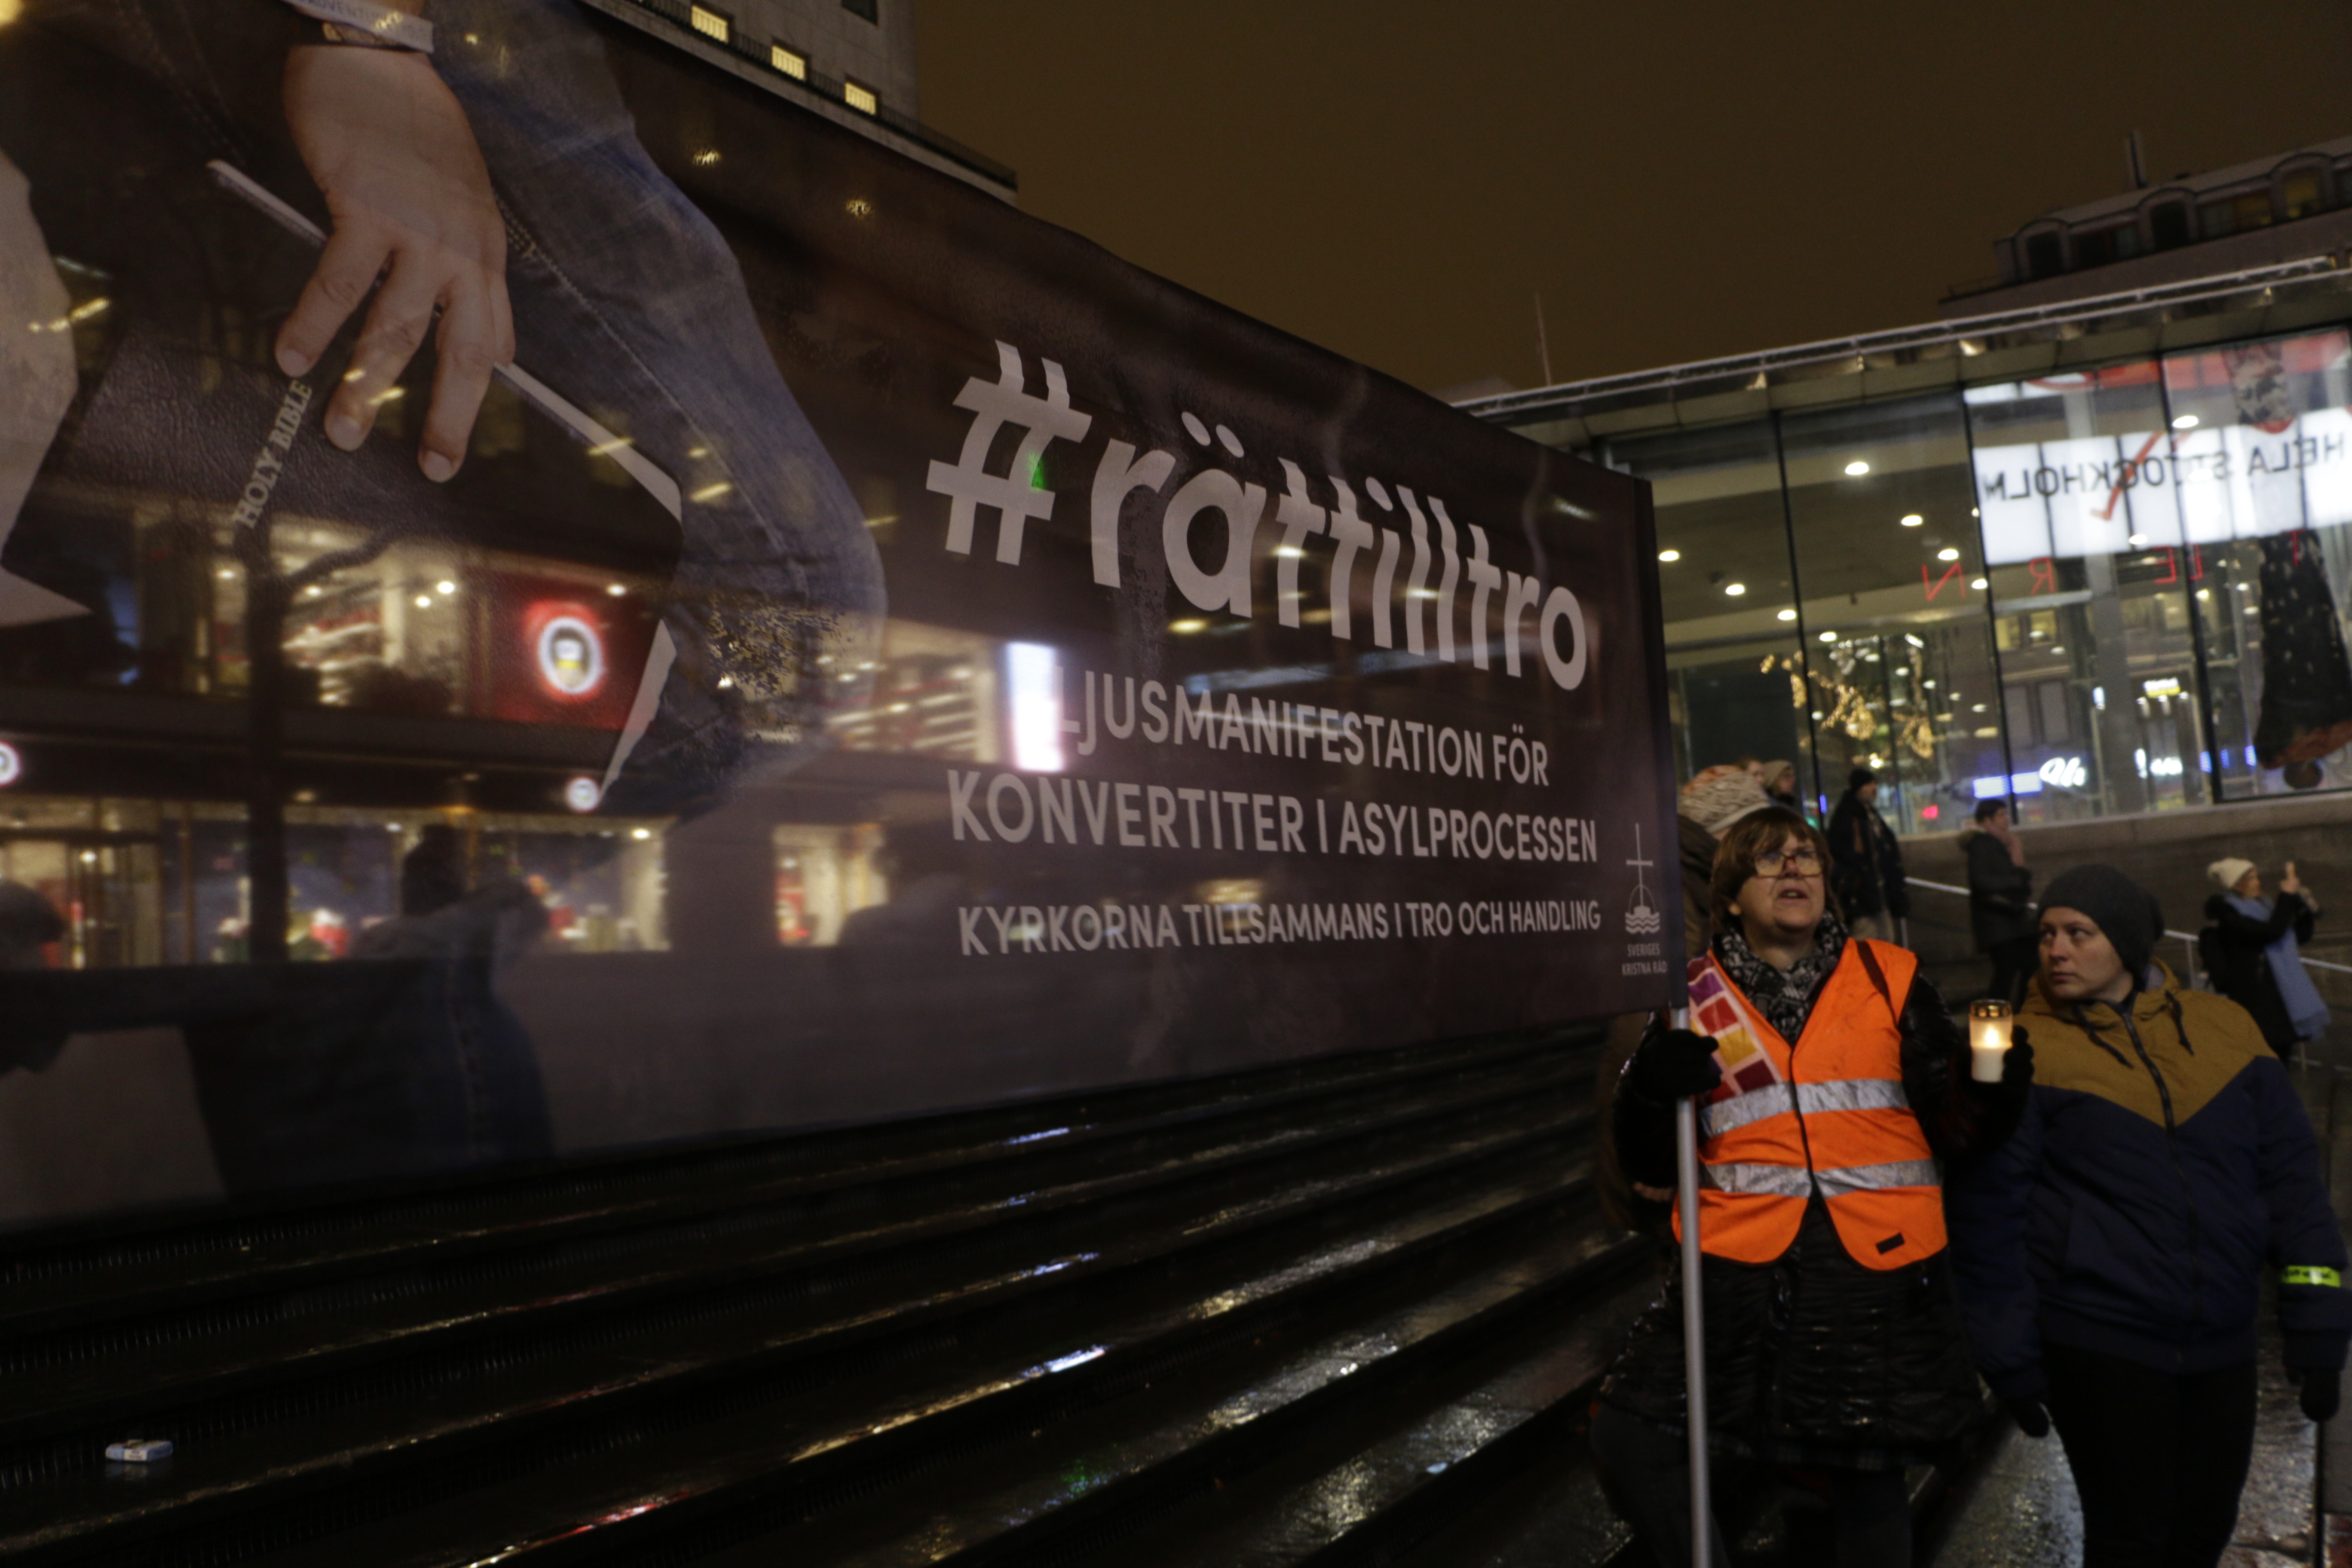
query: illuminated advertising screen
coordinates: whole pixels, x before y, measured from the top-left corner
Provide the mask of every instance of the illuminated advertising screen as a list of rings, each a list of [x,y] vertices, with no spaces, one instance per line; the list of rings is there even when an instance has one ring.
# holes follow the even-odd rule
[[[278,0],[30,5],[0,34],[0,889],[33,915],[0,957],[1,1100],[157,1152],[132,1177],[0,1194],[0,1217],[482,1164],[621,1144],[851,1120],[1611,1015],[1671,1002],[1681,973],[1653,540],[1643,484],[1540,447],[1164,281],[594,6],[485,5],[428,55],[319,45]]]

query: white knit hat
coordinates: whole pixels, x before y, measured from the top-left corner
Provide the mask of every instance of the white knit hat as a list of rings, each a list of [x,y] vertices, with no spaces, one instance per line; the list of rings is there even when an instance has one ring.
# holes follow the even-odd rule
[[[1769,796],[1752,772],[1739,765],[1723,764],[1703,770],[1684,785],[1678,795],[1678,811],[1696,823],[1719,840],[1732,825],[1748,815],[1780,805]]]
[[[2232,889],[2245,876],[2257,868],[2253,862],[2242,858],[2226,857],[2210,864],[2208,868],[2208,875],[2224,892]]]

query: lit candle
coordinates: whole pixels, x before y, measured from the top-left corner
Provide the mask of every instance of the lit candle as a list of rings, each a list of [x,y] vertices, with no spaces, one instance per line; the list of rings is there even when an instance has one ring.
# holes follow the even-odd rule
[[[2006,1054],[2011,1047],[2013,1024],[2011,1008],[2004,1000],[1981,1000],[1971,1004],[1969,1014],[1969,1040],[1971,1055],[1971,1076],[1977,1082],[1998,1082],[2001,1079]]]

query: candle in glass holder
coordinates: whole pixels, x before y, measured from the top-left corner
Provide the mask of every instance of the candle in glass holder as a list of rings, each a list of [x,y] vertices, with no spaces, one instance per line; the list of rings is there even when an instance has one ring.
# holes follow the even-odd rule
[[[2011,1047],[2013,1025],[2011,1007],[2006,1001],[1982,1000],[1972,1003],[1969,1012],[1969,1039],[1972,1079],[1981,1082],[1998,1082],[2001,1079],[2006,1054]]]

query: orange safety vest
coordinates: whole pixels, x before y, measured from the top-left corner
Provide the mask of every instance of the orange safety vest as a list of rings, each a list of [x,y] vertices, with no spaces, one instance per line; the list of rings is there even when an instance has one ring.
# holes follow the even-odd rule
[[[1899,1012],[1917,969],[1916,955],[1891,944],[1853,938],[1822,988],[1793,1049],[1749,1003],[1711,952],[1689,963],[1691,1029],[1715,1037],[1726,1079],[1700,1106],[1700,1221],[1703,1252],[1751,1265],[1772,1262],[1794,1242],[1810,1198],[1820,1194],[1850,1256],[1872,1270],[1891,1270],[1931,1257],[1947,1246],[1938,1176],[1924,1131],[1907,1101],[1902,1079]]]

